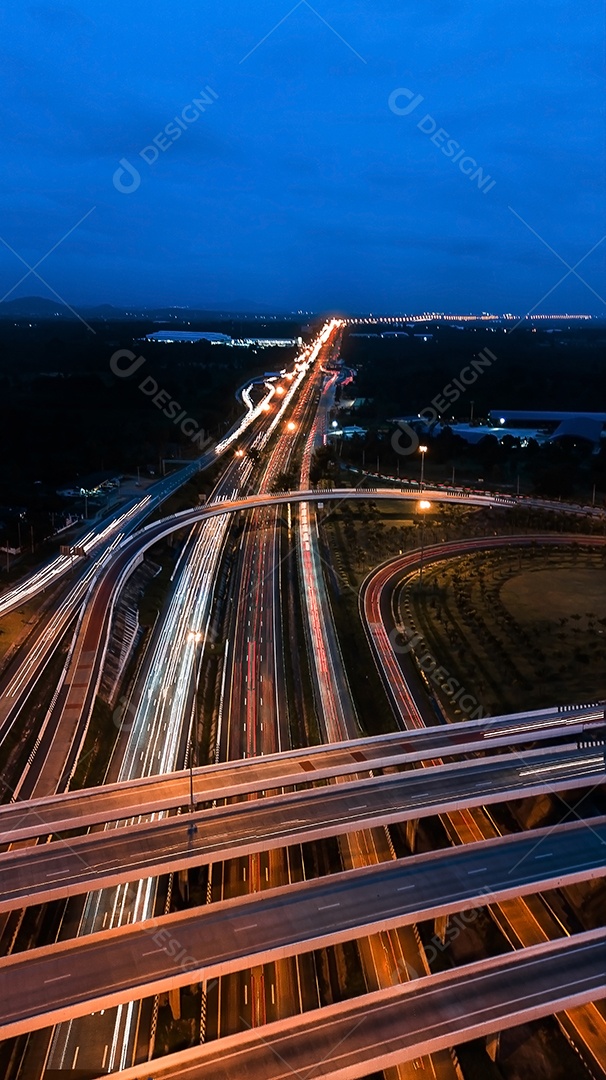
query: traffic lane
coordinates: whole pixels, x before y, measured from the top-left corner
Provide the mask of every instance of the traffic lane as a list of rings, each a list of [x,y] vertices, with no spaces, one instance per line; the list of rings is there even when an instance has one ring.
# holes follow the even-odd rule
[[[589,830],[583,822],[374,865],[218,903],[44,947],[0,960],[0,1037],[6,1038],[43,1026],[191,982],[192,978],[209,980],[228,973],[418,921],[498,901],[512,894],[528,893],[605,875],[606,818],[594,819]]]
[[[429,767],[422,772],[410,772],[332,785],[208,810],[82,836],[69,841],[18,849],[0,854],[0,911],[32,904],[175,870],[356,830],[520,797],[596,785],[603,778],[603,755],[584,751],[566,755],[531,751],[522,760],[516,755]]]
[[[202,1074],[210,1080],[257,1080],[286,1080],[312,1073],[336,1080],[359,1077],[486,1034],[605,996],[603,955],[606,942],[606,931],[593,931],[552,943],[402,984],[263,1027],[256,1032],[246,1032],[154,1061],[154,1080],[198,1080]],[[150,1067],[148,1063],[121,1072],[121,1080],[148,1080]]]

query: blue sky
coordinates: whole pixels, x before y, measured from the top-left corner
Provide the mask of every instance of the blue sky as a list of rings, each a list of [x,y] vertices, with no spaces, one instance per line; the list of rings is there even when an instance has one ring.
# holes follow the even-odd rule
[[[9,296],[58,294],[72,306],[95,303],[257,307],[265,309],[420,310],[574,311],[605,312],[605,223],[604,10],[602,0],[490,0],[482,5],[468,0],[395,0],[266,1],[260,5],[156,0],[83,0],[65,4],[7,0],[0,18],[0,78],[5,134],[0,152],[0,296],[8,293],[23,274],[36,263],[47,285],[30,274]],[[112,180],[124,159],[138,171],[138,181],[125,193]],[[213,91],[203,112],[192,105],[206,86]],[[162,132],[180,116],[179,138]],[[401,111],[416,96],[423,98],[410,113]],[[449,138],[458,144],[449,158],[444,151]]]

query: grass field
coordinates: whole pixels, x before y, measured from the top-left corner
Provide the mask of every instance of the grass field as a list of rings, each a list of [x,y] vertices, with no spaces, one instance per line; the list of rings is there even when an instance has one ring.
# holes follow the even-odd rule
[[[602,551],[576,547],[512,549],[470,555],[427,567],[422,591],[412,580],[401,596],[408,598],[415,630],[424,636],[415,653],[430,653],[481,705],[486,714],[601,699],[606,696],[606,666],[604,662],[606,627],[606,572]],[[440,701],[450,717],[460,719],[460,710],[441,692]]]

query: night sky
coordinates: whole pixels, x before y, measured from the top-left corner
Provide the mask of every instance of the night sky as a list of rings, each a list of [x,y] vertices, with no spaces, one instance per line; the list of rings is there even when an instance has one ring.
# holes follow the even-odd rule
[[[0,76],[4,134],[1,149],[0,296],[58,296],[74,307],[99,303],[299,310],[587,312],[606,312],[604,183],[605,21],[603,0],[413,0],[318,0],[314,3],[183,0],[85,0],[68,4],[7,0],[0,16]],[[14,288],[27,269],[17,254],[45,278],[30,275]]]

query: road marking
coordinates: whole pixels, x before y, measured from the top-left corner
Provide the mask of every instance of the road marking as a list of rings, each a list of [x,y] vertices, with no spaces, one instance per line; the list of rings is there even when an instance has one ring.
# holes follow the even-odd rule
[[[398,887],[396,891],[404,891],[409,890],[415,888],[414,884],[410,885],[409,885]]]
[[[62,980],[71,977],[71,973],[66,974],[58,976],[43,980],[44,984]]]
[[[487,871],[486,867],[482,868],[480,868],[468,870],[468,874],[473,874]]]
[[[335,902],[337,903],[332,903],[327,905],[319,906],[317,910],[319,911],[326,910],[332,908],[338,907],[340,906],[340,902]]]
[[[254,928],[255,928],[259,925],[256,923],[254,924],[248,924],[244,926],[239,927],[235,927],[235,932],[240,932],[248,930]]]
[[[549,857],[553,857],[553,853],[542,853],[544,854],[539,854],[535,856],[535,859],[540,859]]]
[[[161,950],[159,946],[155,948],[156,949],[146,951],[141,955],[144,957]]]
[[[104,1069],[106,1063],[108,1052],[109,1047],[107,1043],[104,1049],[104,1053],[102,1063],[102,1069]]]
[[[75,1050],[74,1056],[72,1064],[72,1070],[75,1069],[80,1047],[78,1045]]]

